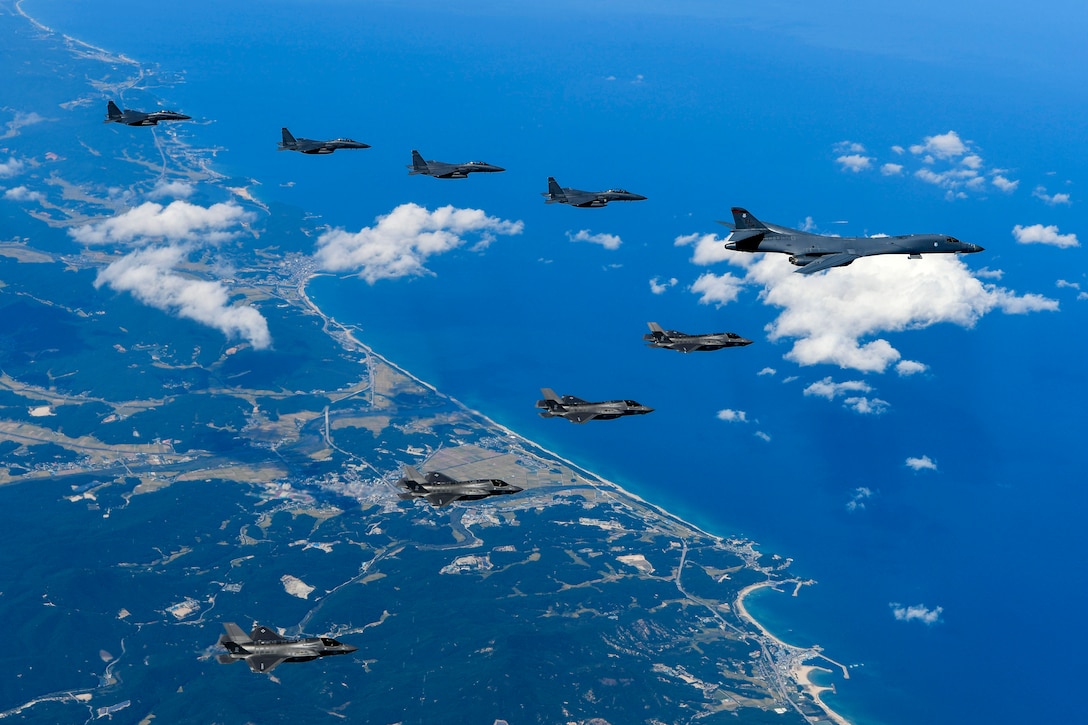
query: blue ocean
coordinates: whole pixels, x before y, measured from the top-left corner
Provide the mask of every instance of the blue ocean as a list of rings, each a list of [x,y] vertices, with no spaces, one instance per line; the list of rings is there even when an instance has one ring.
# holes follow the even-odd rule
[[[195,117],[177,132],[196,148],[215,149],[214,168],[265,204],[310,212],[315,239],[326,226],[357,232],[403,203],[480,209],[499,219],[524,222],[524,232],[432,256],[423,276],[367,282],[348,272],[319,275],[307,287],[314,302],[381,355],[497,422],[717,535],[750,537],[814,585],[752,596],[749,609],[777,635],[797,645],[817,644],[851,672],[825,699],[853,723],[1058,722],[1088,719],[1077,685],[1088,601],[1084,458],[1087,305],[1084,249],[1017,244],[1009,229],[1038,222],[1083,235],[1087,90],[1083,8],[1071,3],[1027,21],[1001,2],[984,24],[953,8],[937,28],[915,19],[936,3],[895,4],[866,18],[835,7],[822,14],[781,3],[741,12],[692,1],[665,12],[648,3],[559,3],[523,8],[500,3],[297,2],[164,4],[27,0],[25,11],[56,30],[183,77],[179,83],[125,91],[132,107],[166,105]],[[968,266],[1004,272],[984,282],[1057,300],[1059,310],[1013,314],[991,309],[972,325],[918,324],[878,335],[927,370],[911,377],[788,360],[792,339],[768,339],[780,310],[750,285],[727,305],[704,304],[688,289],[703,272],[677,236],[719,234],[733,204],[785,225],[852,235],[940,230],[987,247]],[[1016,193],[956,194],[909,176],[851,172],[835,159],[855,153],[895,160],[894,150],[952,129],[1004,178],[1020,180]],[[590,399],[633,398],[656,409],[648,416],[580,426],[540,418],[534,407],[541,387]],[[643,347],[647,321],[691,332],[734,331],[757,342],[749,347],[691,356]],[[548,175],[577,188],[625,187],[650,198],[644,202],[577,209],[542,204]],[[407,176],[413,148],[442,161],[484,159],[509,171],[458,182]],[[275,151],[281,126],[311,138],[352,137],[373,147],[315,158]],[[864,381],[883,413],[864,414],[804,390],[829,376],[835,382]],[[619,249],[571,240],[582,230],[621,237]],[[1070,203],[1045,204],[1034,189],[1069,194]],[[1046,46],[1024,51],[1020,39],[1042,37],[1052,28]],[[741,422],[719,418],[723,410],[745,412]],[[905,461],[924,457],[934,465],[915,469]],[[719,262],[715,274],[744,270]]]

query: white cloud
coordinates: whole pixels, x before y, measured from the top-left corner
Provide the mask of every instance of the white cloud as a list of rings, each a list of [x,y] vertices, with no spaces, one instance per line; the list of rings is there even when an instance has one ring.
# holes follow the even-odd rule
[[[1059,288],[1070,288],[1080,290],[1080,284],[1075,282],[1071,282],[1063,279],[1056,280],[1056,286]]]
[[[754,435],[764,441],[769,443],[771,440],[771,436],[763,431],[755,431]]]
[[[694,245],[694,251],[691,260],[695,265],[705,266],[730,259],[733,253],[724,248],[725,240],[713,234],[692,234],[675,238],[673,246],[681,246]]]
[[[195,190],[195,186],[189,182],[179,181],[167,181],[161,178],[155,185],[152,190],[147,193],[147,197],[153,199],[169,198],[178,199],[186,199],[190,197]]]
[[[4,193],[4,198],[16,201],[42,201],[45,197],[40,191],[33,191],[24,186],[18,186],[6,190]]]
[[[1003,278],[1004,274],[1003,270],[998,269],[992,270],[987,267],[983,267],[975,271],[974,275],[979,278],[999,280]]]
[[[922,144],[910,146],[910,151],[916,155],[926,154],[941,159],[948,159],[961,156],[967,152],[968,148],[955,131],[951,130],[944,134],[926,137]]]
[[[656,295],[662,294],[670,288],[676,285],[679,281],[674,277],[664,282],[660,282],[658,276],[649,281],[651,292]]]
[[[848,170],[855,173],[871,168],[873,158],[859,154],[849,154],[840,156],[836,158],[836,162],[840,164],[844,170]]]
[[[744,423],[748,422],[746,412],[730,409],[724,409],[717,412],[717,419],[728,422],[739,422]]]
[[[149,240],[165,240],[170,242],[197,241],[204,243],[218,243],[234,237],[238,232],[230,227],[253,221],[255,215],[233,202],[219,203],[206,207],[179,200],[165,206],[149,201],[113,217],[69,230],[69,235],[83,244],[119,244],[144,243]]]
[[[833,382],[831,377],[829,376],[821,380],[813,383],[804,389],[804,395],[811,396],[822,397],[831,400],[848,392],[869,392],[873,389],[868,384],[861,380],[847,381],[839,383]]]
[[[377,280],[429,274],[424,264],[430,256],[447,252],[462,245],[466,234],[480,235],[480,245],[490,244],[496,234],[517,235],[523,231],[524,222],[503,220],[489,216],[480,209],[459,209],[447,205],[432,212],[414,203],[399,205],[389,214],[377,218],[375,225],[353,233],[338,228],[325,231],[318,238],[314,258],[320,268],[330,271],[357,270],[360,277],[372,284]]]
[[[174,270],[185,258],[187,250],[184,246],[174,245],[138,250],[126,255],[99,272],[95,281],[95,287],[106,285],[118,291],[127,291],[143,303],[181,317],[190,319],[217,329],[230,337],[241,337],[257,349],[267,348],[272,343],[266,320],[259,311],[248,305],[231,305],[227,288],[221,282],[196,279],[179,274]]]
[[[886,163],[881,166],[880,170],[882,175],[889,176],[901,175],[904,168],[902,164]]]
[[[1019,184],[1019,180],[1011,180],[1000,174],[996,174],[992,179],[991,183],[1000,190],[1006,193],[1011,193],[1016,190]]]
[[[896,145],[891,146],[891,150],[898,155],[901,155],[905,153],[904,146]]]
[[[0,163],[0,178],[6,178],[14,176],[22,171],[25,165],[24,162],[11,156],[6,162]]]
[[[600,245],[609,250],[617,250],[623,242],[619,236],[605,233],[591,234],[589,230],[584,229],[574,233],[568,231],[566,234],[569,240],[573,242],[588,242]]]
[[[908,467],[915,471],[926,470],[937,470],[937,464],[927,454],[920,457],[908,457],[905,462]]]
[[[939,606],[930,609],[923,605],[904,606],[897,603],[889,603],[896,621],[919,621],[927,625],[931,625],[940,622],[940,617],[943,612],[943,607]]]
[[[700,295],[700,304],[713,304],[718,308],[730,302],[735,301],[744,285],[745,281],[727,272],[719,277],[708,271],[700,276],[689,288],[692,292]]]
[[[1057,225],[1048,225],[1037,224],[1027,227],[1017,225],[1013,228],[1012,233],[1017,242],[1021,244],[1037,243],[1066,248],[1079,246],[1079,242],[1075,234],[1060,234]]]
[[[860,509],[865,510],[865,501],[873,496],[872,490],[867,487],[859,487],[855,489],[851,498],[846,505],[847,510],[852,512]]]
[[[1051,206],[1064,205],[1071,205],[1071,199],[1069,193],[1056,193],[1052,195],[1048,194],[1046,188],[1040,185],[1035,188],[1031,195],[1042,200],[1047,204]]]
[[[856,142],[846,141],[835,143],[834,149],[840,153],[864,153],[866,149],[862,144]]]
[[[7,131],[2,135],[0,135],[0,139],[11,138],[17,136],[20,128],[42,122],[47,119],[36,112],[25,113],[27,112],[16,112],[13,120],[7,123]]]
[[[887,411],[889,404],[885,401],[878,398],[870,398],[862,396],[860,397],[851,397],[845,398],[843,402],[844,406],[860,414],[880,415]]]
[[[928,370],[928,366],[921,362],[910,360],[900,360],[895,367],[897,373],[903,377],[914,375]]]
[[[781,382],[784,384],[791,383],[799,379],[800,376],[792,375],[784,378]]]
[[[765,367],[759,371],[756,375],[762,376],[769,375],[771,376],[776,375],[777,371],[773,368],[769,367]]]
[[[1081,292],[1077,295],[1076,300],[1081,301],[1088,300],[1088,292]]]

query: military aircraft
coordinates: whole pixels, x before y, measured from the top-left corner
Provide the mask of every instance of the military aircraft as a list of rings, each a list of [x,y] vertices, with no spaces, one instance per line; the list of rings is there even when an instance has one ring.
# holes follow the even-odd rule
[[[610,189],[603,191],[586,191],[560,187],[553,177],[548,177],[549,190],[541,194],[546,197],[546,204],[559,203],[584,208],[605,206],[611,201],[635,201],[646,200],[645,196],[629,192],[623,189]]]
[[[405,465],[405,476],[398,483],[409,490],[399,495],[401,499],[408,499],[420,497],[424,498],[435,507],[441,507],[458,500],[478,500],[494,495],[519,493],[524,489],[497,479],[483,479],[458,481],[434,470],[422,476],[414,467]]]
[[[778,252],[788,254],[791,263],[800,267],[796,272],[803,274],[810,274],[829,268],[848,265],[861,257],[888,254],[906,254],[912,259],[920,259],[923,253],[973,253],[983,251],[983,247],[940,234],[923,234],[877,237],[832,237],[819,235],[761,222],[745,209],[733,207],[734,224],[719,222],[733,229],[724,246],[729,250],[747,252]]]
[[[278,146],[278,150],[285,150],[296,151],[306,154],[330,154],[339,149],[363,149],[370,148],[370,145],[345,138],[339,138],[327,141],[321,141],[303,138],[295,138],[286,127],[281,129],[282,140]]]
[[[752,341],[731,332],[700,334],[688,334],[672,330],[664,330],[655,322],[648,322],[651,333],[643,334],[643,339],[652,347],[677,350],[686,353],[694,351],[710,351],[728,347],[748,346]]]
[[[326,637],[290,640],[285,638],[269,628],[257,625],[248,636],[236,623],[229,622],[223,624],[226,634],[220,635],[219,644],[227,649],[229,653],[218,655],[217,659],[220,664],[230,664],[238,660],[245,660],[253,672],[269,673],[283,662],[300,662],[313,660],[325,656],[347,654],[357,651],[356,647],[344,644],[332,638]]]
[[[121,110],[111,99],[107,106],[107,117],[103,123],[116,122],[131,126],[156,126],[160,121],[177,120],[190,120],[190,116],[167,110],[161,110],[149,113],[128,109]]]
[[[582,424],[594,419],[607,420],[629,415],[637,415],[646,414],[654,410],[633,400],[617,400],[598,402],[589,402],[574,396],[567,395],[560,397],[551,389],[545,388],[541,390],[545,399],[537,401],[536,407],[545,409],[539,414],[542,418],[563,417],[572,422]]]
[[[481,161],[471,161],[460,164],[454,164],[432,160],[425,160],[417,150],[412,150],[413,164],[407,167],[410,171],[410,175],[416,175],[421,174],[444,179],[460,179],[467,178],[468,174],[476,172],[504,172],[504,168]]]

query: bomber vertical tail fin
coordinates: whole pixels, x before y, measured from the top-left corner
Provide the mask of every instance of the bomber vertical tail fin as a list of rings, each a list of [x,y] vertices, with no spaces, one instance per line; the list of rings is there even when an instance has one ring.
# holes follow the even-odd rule
[[[732,211],[736,230],[750,229],[767,230],[766,225],[761,222],[745,209],[733,206]]]

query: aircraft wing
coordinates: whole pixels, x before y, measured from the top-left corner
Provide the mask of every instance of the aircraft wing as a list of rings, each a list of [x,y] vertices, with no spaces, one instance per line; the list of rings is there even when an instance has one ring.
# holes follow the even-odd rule
[[[247,663],[250,667],[252,671],[262,673],[269,673],[287,659],[285,656],[267,654],[269,655],[256,655],[246,658]]]
[[[449,492],[437,492],[428,494],[425,498],[436,507],[441,507],[453,502],[461,498],[460,494]]]
[[[566,414],[564,417],[573,422],[581,424],[589,421],[597,417],[597,413],[590,412],[575,412]]]
[[[796,273],[805,274],[810,274],[834,267],[848,265],[861,256],[856,254],[844,253],[829,254],[821,257],[816,261],[803,266],[796,270]]]
[[[592,204],[598,200],[599,194],[566,189],[564,190],[567,202],[574,206],[580,206],[586,204]]]

